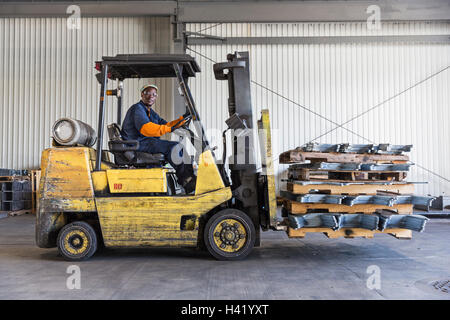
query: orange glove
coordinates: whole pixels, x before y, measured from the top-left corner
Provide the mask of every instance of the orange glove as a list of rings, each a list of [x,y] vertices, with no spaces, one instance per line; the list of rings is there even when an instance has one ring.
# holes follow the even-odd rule
[[[167,123],[166,125],[172,127],[178,122],[183,119],[183,116],[181,116],[177,119]],[[175,128],[178,128],[183,125],[186,121],[183,121],[179,123]]]
[[[170,133],[172,130],[171,126],[167,125],[159,125],[152,122],[148,122],[141,127],[140,132],[143,135],[149,137],[159,137],[167,133]]]

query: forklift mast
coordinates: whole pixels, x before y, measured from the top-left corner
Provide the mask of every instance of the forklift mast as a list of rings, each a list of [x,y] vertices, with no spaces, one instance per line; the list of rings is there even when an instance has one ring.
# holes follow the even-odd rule
[[[235,54],[227,54],[227,62],[215,64],[213,68],[216,80],[227,80],[229,92],[228,105],[229,117],[226,121],[229,130],[231,128],[232,153],[229,159],[229,167],[231,174],[233,196],[237,200],[239,208],[246,212],[252,219],[255,226],[260,225],[265,231],[269,227],[268,222],[267,211],[263,210],[265,193],[261,188],[262,181],[257,171],[255,152],[255,143],[253,119],[253,112],[251,98],[249,61],[248,52],[235,52]]]

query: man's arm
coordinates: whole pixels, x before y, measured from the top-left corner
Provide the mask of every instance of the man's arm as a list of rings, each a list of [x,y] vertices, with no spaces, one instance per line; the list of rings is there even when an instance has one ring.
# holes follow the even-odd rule
[[[171,127],[167,125],[163,124],[158,124],[150,121],[148,116],[143,108],[138,108],[135,113],[135,119],[134,119],[136,127],[142,135],[149,137],[159,137],[167,133],[171,132]]]

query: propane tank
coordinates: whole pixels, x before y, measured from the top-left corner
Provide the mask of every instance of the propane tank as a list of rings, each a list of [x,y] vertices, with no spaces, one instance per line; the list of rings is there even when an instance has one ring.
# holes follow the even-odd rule
[[[54,124],[52,128],[53,137],[58,144],[66,146],[70,146],[81,145],[85,146],[90,147],[94,145],[97,139],[96,133],[92,127],[85,123],[81,121],[73,119],[67,118],[59,118]]]

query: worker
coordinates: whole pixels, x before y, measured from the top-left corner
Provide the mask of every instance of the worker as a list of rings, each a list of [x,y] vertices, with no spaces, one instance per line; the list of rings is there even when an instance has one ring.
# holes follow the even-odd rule
[[[164,154],[165,160],[169,162],[176,171],[176,175],[179,183],[185,190],[188,194],[194,191],[196,180],[191,163],[186,163],[189,158],[183,156],[183,147],[178,142],[163,140],[159,138],[167,133],[171,132],[184,124],[183,119],[189,115],[188,111],[182,116],[174,121],[168,122],[161,118],[152,107],[156,102],[158,95],[158,89],[156,85],[150,84],[141,87],[141,100],[129,108],[124,119],[122,127],[122,135],[124,140],[139,140],[139,152],[158,153]]]

